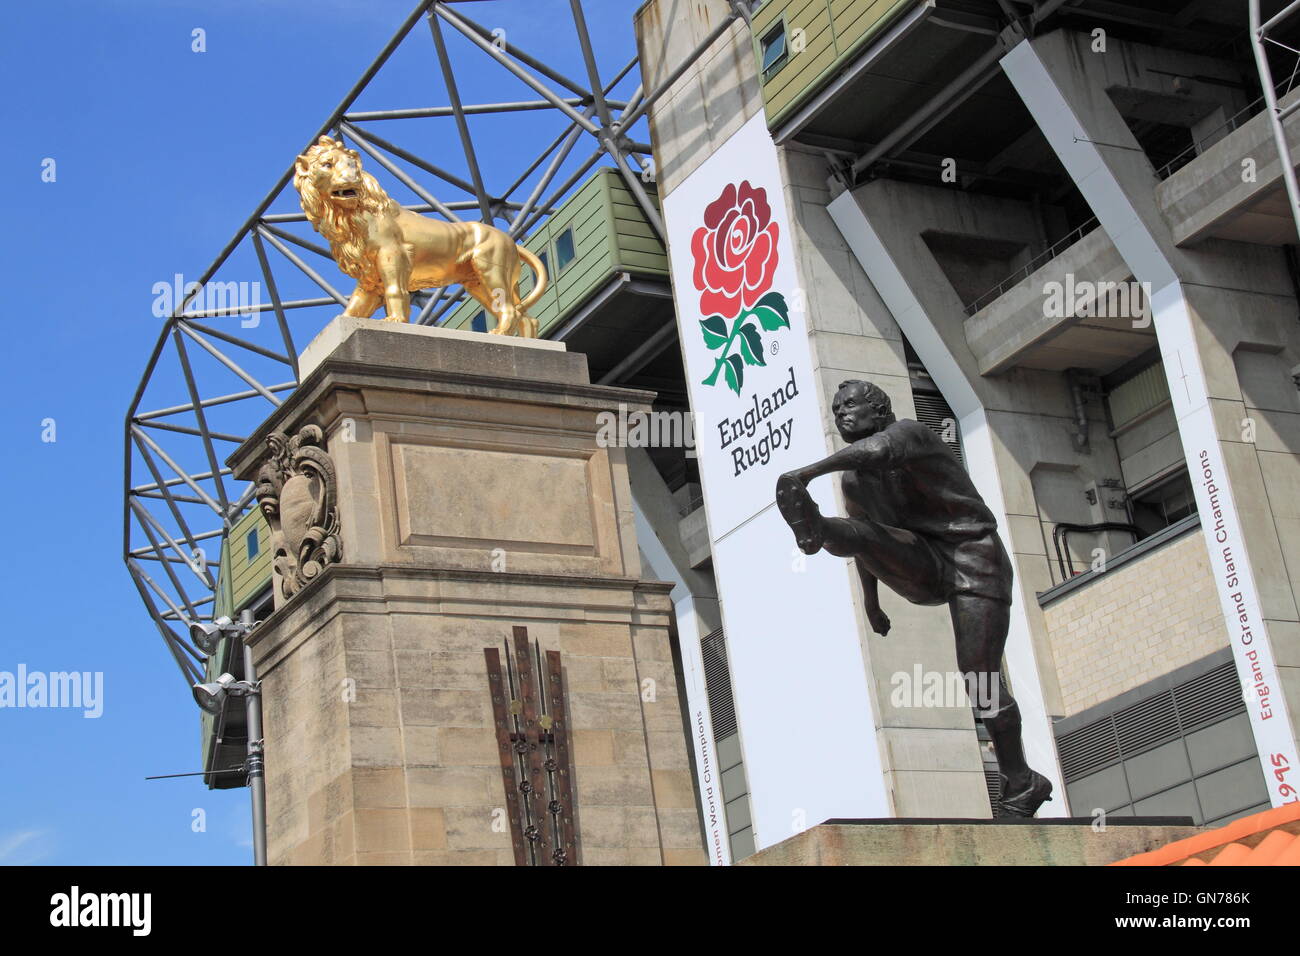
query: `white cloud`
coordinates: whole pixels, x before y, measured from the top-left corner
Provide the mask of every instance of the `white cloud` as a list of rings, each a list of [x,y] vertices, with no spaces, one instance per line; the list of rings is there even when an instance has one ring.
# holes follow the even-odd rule
[[[0,836],[0,865],[30,865],[38,862],[48,854],[44,838],[48,835],[48,831],[37,829],[27,829],[16,831]]]

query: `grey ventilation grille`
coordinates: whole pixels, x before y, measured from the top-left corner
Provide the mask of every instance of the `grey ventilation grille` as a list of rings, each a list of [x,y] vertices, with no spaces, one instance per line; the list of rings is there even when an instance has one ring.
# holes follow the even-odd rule
[[[724,739],[737,733],[737,723],[725,641],[722,629],[717,629],[702,639],[701,646],[710,714],[715,741]]]
[[[1245,709],[1234,663],[1230,660],[1199,676],[1061,736],[1057,742],[1063,773],[1067,782],[1076,780],[1173,739],[1178,739],[1200,726],[1220,721]]]
[[[918,421],[925,425],[941,437],[953,452],[957,459],[964,465],[964,461],[960,435],[954,413],[942,396],[936,393],[918,392],[914,391],[913,399]]]
[[[1116,715],[1115,724],[1120,754],[1127,756],[1141,752],[1181,736],[1177,712],[1171,693],[1166,692],[1155,696],[1125,709]]]
[[[996,769],[986,769],[984,772],[986,786],[991,808],[996,808],[1000,799],[1001,791],[1000,772]]]
[[[1058,751],[1061,757],[1062,771],[1067,780],[1079,778],[1118,761],[1119,753],[1113,720],[1108,717],[1062,737],[1058,742]]]
[[[1220,719],[1225,714],[1244,706],[1242,695],[1242,686],[1235,668],[1230,662],[1173,689],[1173,698],[1183,725],[1189,727]]]

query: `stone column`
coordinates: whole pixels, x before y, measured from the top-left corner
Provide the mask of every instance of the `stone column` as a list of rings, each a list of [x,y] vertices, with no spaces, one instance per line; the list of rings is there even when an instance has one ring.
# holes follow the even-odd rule
[[[693,864],[705,861],[669,639],[670,585],[642,579],[624,451],[597,442],[598,412],[625,406],[646,411],[652,394],[589,384],[585,358],[555,343],[339,317],[312,342],[300,358],[301,386],[229,460],[239,479],[258,479],[259,496],[276,532],[275,611],[250,638],[264,690],[270,861],[283,864],[514,864],[514,858],[483,648],[502,646],[517,624],[545,651],[561,651],[569,706],[581,862],[591,864]]]

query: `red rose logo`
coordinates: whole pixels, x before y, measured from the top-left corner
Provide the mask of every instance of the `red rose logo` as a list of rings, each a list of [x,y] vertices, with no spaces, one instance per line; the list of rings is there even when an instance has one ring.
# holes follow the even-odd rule
[[[780,228],[771,219],[771,209],[763,187],[754,187],[747,181],[726,185],[719,197],[705,208],[704,224],[692,235],[693,283],[701,294],[700,307],[705,317],[699,321],[705,347],[715,354],[714,366],[703,384],[713,387],[722,375],[727,387],[740,396],[747,367],[767,366],[762,332],[774,332],[790,327],[788,306],[781,292],[769,291],[778,260],[777,243]]]
[[[728,184],[717,199],[706,207],[703,226],[696,230],[691,240],[694,263],[693,283],[701,293],[700,307],[703,314],[734,318],[743,309],[751,309],[771,284],[778,260],[777,243],[780,228],[771,219],[771,211],[764,188],[755,188],[746,180],[738,185]]]

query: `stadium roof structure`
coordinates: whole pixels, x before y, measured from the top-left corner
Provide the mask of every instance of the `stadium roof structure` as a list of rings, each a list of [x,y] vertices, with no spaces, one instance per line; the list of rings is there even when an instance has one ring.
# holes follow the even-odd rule
[[[238,486],[223,461],[298,384],[297,352],[348,300],[333,282],[339,271],[298,206],[290,163],[199,278],[178,290],[126,414],[124,434],[123,557],[140,598],[189,688],[202,679],[203,653],[190,641],[189,624],[213,618],[220,555],[232,526],[253,504],[253,484]],[[360,151],[367,168],[405,208],[455,221],[472,218],[498,225],[518,240],[525,237],[597,167],[613,165],[661,240],[664,230],[657,206],[644,187],[654,177],[645,119],[647,110],[738,17],[748,22],[752,0],[729,0],[730,10],[692,52],[648,90],[640,84],[635,55],[610,77],[601,77],[581,0],[570,0],[573,32],[586,75],[574,80],[462,12],[462,8],[527,4],[527,0],[421,0],[334,109],[302,143],[305,148],[327,133]],[[385,75],[401,49],[401,55],[435,55],[446,103],[414,108],[362,109],[363,101],[392,99]],[[533,142],[510,183],[490,183],[479,158],[494,139]],[[465,99],[486,69],[512,74],[530,98],[509,102],[475,102]],[[413,296],[412,321],[437,326],[466,296],[455,286]],[[479,55],[474,71],[458,70],[448,49],[450,44],[470,45]]]

